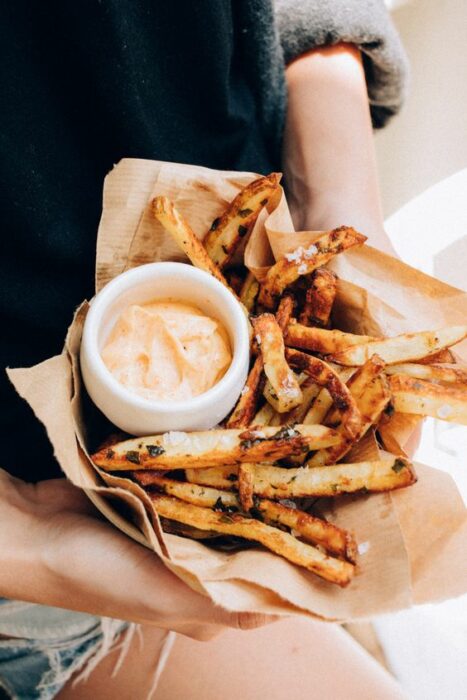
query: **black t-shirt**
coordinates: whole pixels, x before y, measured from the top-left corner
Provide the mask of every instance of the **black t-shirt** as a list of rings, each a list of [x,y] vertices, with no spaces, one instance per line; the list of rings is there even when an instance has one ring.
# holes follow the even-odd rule
[[[55,2],[18,2],[0,10],[0,53],[4,86],[1,101],[0,168],[1,190],[1,294],[0,307],[2,336],[0,366],[29,366],[60,352],[73,311],[84,297],[92,297],[96,234],[101,211],[102,183],[106,174],[122,157],[137,157],[199,164],[211,167],[267,172],[277,167],[277,146],[261,119],[261,102],[256,84],[254,50],[262,51],[248,20],[248,0],[127,0],[86,0],[77,3]],[[1,467],[22,478],[33,481],[60,474],[45,433],[24,401],[17,397],[2,369],[0,378],[1,418]]]

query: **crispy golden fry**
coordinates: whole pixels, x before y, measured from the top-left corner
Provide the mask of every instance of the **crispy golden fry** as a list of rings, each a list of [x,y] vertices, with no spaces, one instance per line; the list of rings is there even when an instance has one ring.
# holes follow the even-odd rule
[[[289,411],[302,402],[302,393],[296,378],[286,361],[284,355],[284,342],[280,327],[273,314],[266,313],[252,319],[252,323],[263,360],[264,371],[270,383],[272,391],[266,392],[265,397],[278,412],[283,413]]]
[[[193,265],[211,274],[219,281],[223,284],[236,296],[236,295],[217,266],[211,259],[207,253],[202,243],[198,238],[173,204],[167,197],[159,196],[152,200],[152,208],[154,215],[162,225],[172,236],[178,245],[191,261]]]
[[[154,487],[168,495],[201,507],[213,508],[217,505],[221,509],[227,507],[240,509],[240,503],[236,494],[218,489],[180,481],[166,477],[154,471],[150,471],[149,474],[146,472],[134,472],[133,476],[141,485]]]
[[[256,179],[241,190],[229,205],[221,217],[214,220],[210,229],[203,239],[203,243],[210,258],[222,269],[228,264],[242,240],[252,228],[261,210],[278,190],[281,175],[277,173],[271,173],[270,175]]]
[[[259,542],[260,544],[293,563],[305,568],[325,579],[341,586],[348,585],[354,573],[354,566],[350,563],[324,554],[318,549],[297,539],[290,534],[268,525],[252,518],[247,518],[239,514],[219,512],[185,503],[169,496],[163,496],[156,494],[150,494],[158,515],[204,530],[228,534]]]
[[[286,333],[288,325],[291,321],[292,316],[294,311],[295,304],[295,300],[293,296],[289,294],[284,294],[279,303],[277,310],[275,314],[275,318],[280,329],[283,335]]]
[[[269,269],[265,279],[260,288],[259,302],[267,308],[273,308],[282,291],[301,276],[309,274],[329,261],[335,255],[342,252],[351,247],[362,244],[367,238],[352,228],[344,226],[325,233],[319,237],[307,248],[300,247],[285,256]]]
[[[312,403],[322,389],[310,378],[308,378],[307,382],[301,385],[303,398],[302,403],[283,416],[283,424],[289,424],[302,423],[304,418],[308,412]]]
[[[240,293],[240,299],[250,314],[255,306],[256,299],[258,295],[259,291],[259,283],[255,276],[249,271],[242,286]]]
[[[323,546],[328,552],[345,558],[352,563],[356,562],[357,547],[354,537],[348,532],[326,521],[311,515],[296,508],[266,499],[257,498],[254,507],[262,516],[268,524],[278,523],[295,531],[301,537],[315,544]]]
[[[333,429],[322,426],[302,426],[298,425],[293,428],[285,427],[279,430],[275,427],[264,427],[261,431],[234,429],[203,431],[187,433],[175,431],[159,435],[130,439],[100,451],[93,455],[92,459],[96,465],[108,471],[144,469],[160,469],[167,470],[185,468],[198,468],[233,464],[243,461],[273,462],[289,455],[299,454],[307,450],[319,449],[335,444],[340,438]]]
[[[345,382],[349,390],[356,401],[366,392],[374,379],[381,374],[385,366],[383,361],[377,355],[373,355],[365,364],[352,373],[351,377]],[[327,414],[324,421],[327,425],[332,426],[337,425],[340,421],[340,415],[338,410],[335,408]]]
[[[262,407],[258,410],[251,422],[251,427],[256,426],[260,427],[261,426],[270,425],[272,420],[277,414],[274,408],[266,401]]]
[[[433,364],[429,365],[414,363],[404,363],[390,366],[385,369],[388,375],[402,374],[410,376],[417,379],[431,380],[452,383],[467,384],[467,370],[456,364]]]
[[[253,366],[250,371],[245,385],[238,401],[226,424],[226,428],[245,428],[249,426],[255,413],[257,404],[264,385],[263,364],[263,359],[260,355],[255,358]]]
[[[434,331],[426,331],[402,335],[351,347],[327,358],[337,363],[348,366],[357,366],[361,365],[374,354],[378,354],[387,365],[416,360],[436,353],[443,348],[454,345],[464,339],[467,335],[467,326],[453,326]]]
[[[455,359],[453,355],[449,349],[445,348],[434,354],[417,360],[417,364],[433,364],[440,363],[455,364]]]
[[[185,469],[186,480],[195,484],[213,487],[219,489],[231,489],[237,486],[238,480],[238,465],[229,465],[225,466],[196,469]]]
[[[466,385],[456,386],[442,385],[404,375],[396,375],[389,377],[390,387],[394,409],[398,412],[429,416],[443,420],[467,425],[467,389]]]
[[[297,350],[287,348],[285,352],[286,359],[292,367],[296,368],[303,372],[307,373],[317,384],[326,388],[332,397],[335,407],[339,410],[344,428],[349,437],[353,437],[358,434],[361,423],[361,417],[356,405],[355,400],[352,396],[348,388],[343,382],[337,373],[324,361],[306,354]]]
[[[345,558],[355,564],[356,546],[354,538],[347,532],[319,518],[310,515],[303,511],[282,504],[267,500],[257,499],[255,507],[261,515],[260,519],[272,525],[279,523],[297,531],[299,535],[315,544],[319,544],[332,553]],[[241,505],[237,495],[231,492],[186,482],[181,482],[164,476],[157,472],[134,472],[133,477],[144,486],[155,487],[167,495],[175,497],[193,505],[223,511],[227,509],[241,511]]]
[[[326,268],[317,268],[311,276],[311,282],[306,292],[305,303],[300,318],[300,323],[306,326],[318,326],[323,328],[328,326],[331,312],[337,289],[337,279],[335,274]]]
[[[388,382],[384,374],[382,374],[372,379],[364,391],[356,398],[357,406],[363,418],[359,433],[355,438],[350,439],[339,426],[337,430],[341,433],[342,437],[340,444],[324,449],[317,451],[307,463],[307,466],[321,466],[327,464],[333,464],[342,458],[346,454],[356,442],[362,438],[370,428],[378,422],[383,412],[391,399],[391,394],[389,390]]]
[[[263,390],[266,381],[263,372],[263,358],[260,353],[256,358],[238,402],[226,424],[230,428],[235,428],[246,427],[252,423],[260,395]],[[282,329],[288,325],[293,309],[294,301],[292,297],[286,296],[281,301],[278,309],[276,319],[279,325]]]
[[[380,460],[311,468],[306,467],[296,468],[286,468],[248,463],[242,464],[239,469],[239,488],[240,500],[244,508],[251,507],[253,494],[276,500],[288,498],[335,496],[344,493],[387,491],[411,485],[416,482],[416,476],[411,464],[408,460],[390,456]]]
[[[351,346],[368,343],[377,339],[370,336],[363,336],[346,333],[336,330],[330,330],[314,327],[307,327],[293,320],[289,324],[285,337],[285,342],[287,346],[298,348],[326,355],[339,352]]]

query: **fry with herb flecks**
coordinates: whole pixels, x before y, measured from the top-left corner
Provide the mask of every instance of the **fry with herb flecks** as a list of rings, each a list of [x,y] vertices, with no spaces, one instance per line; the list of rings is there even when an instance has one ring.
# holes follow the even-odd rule
[[[264,396],[278,412],[285,413],[301,403],[302,395],[297,379],[284,358],[284,343],[281,330],[273,314],[267,313],[252,319],[252,323],[258,344],[263,360],[263,365],[265,374],[270,383],[272,391]]]
[[[91,457],[96,465],[108,471],[144,469],[156,469],[167,470],[185,468],[199,468],[234,464],[242,461],[273,462],[288,456],[329,446],[337,442],[339,437],[335,430],[324,426],[305,426],[297,425],[292,428],[288,426],[281,428],[268,426],[258,430],[224,429],[192,432],[188,433],[177,431],[152,436],[128,439],[96,453]]]
[[[213,221],[210,229],[203,239],[204,245],[209,256],[222,270],[231,260],[240,243],[251,230],[260,212],[279,188],[280,174],[272,172],[270,175],[259,178],[250,183],[239,192],[221,216]]]
[[[420,358],[424,358],[461,341],[467,336],[467,325],[442,328],[436,331],[427,331],[405,334],[351,347],[332,355],[328,359],[339,364],[350,366],[359,366],[363,364],[374,354],[378,354],[387,365],[415,361]]]
[[[306,248],[301,246],[292,252],[288,253],[269,269],[265,278],[261,284],[259,302],[269,309],[273,308],[284,289],[293,283],[301,276],[309,274],[331,260],[335,255],[357,245],[361,245],[367,238],[350,227],[341,226],[320,236]]]
[[[350,582],[354,573],[354,566],[349,562],[329,556],[313,546],[300,541],[290,534],[268,525],[252,518],[247,518],[237,513],[223,513],[189,504],[172,497],[158,494],[150,494],[156,511],[160,516],[186,524],[201,530],[232,535],[255,541],[291,562],[307,569],[328,581],[344,586]]]
[[[317,269],[312,273],[309,285],[307,289],[303,309],[300,315],[300,324],[307,326],[317,326],[325,329],[329,324],[331,312],[337,289],[337,278],[335,274],[326,268],[322,267]]]
[[[331,497],[346,493],[389,491],[411,485],[416,482],[416,476],[411,464],[407,459],[392,456],[373,461],[315,467],[286,468],[248,463],[242,464],[239,469],[239,486],[240,500],[245,510],[253,505],[253,494],[275,500],[286,498],[319,497]]]
[[[362,420],[355,401],[348,388],[336,372],[327,363],[320,359],[291,348],[286,348],[285,355],[287,360],[291,366],[301,371],[306,373],[318,384],[326,388],[333,399],[333,404],[340,413],[344,429],[351,438],[358,434]]]

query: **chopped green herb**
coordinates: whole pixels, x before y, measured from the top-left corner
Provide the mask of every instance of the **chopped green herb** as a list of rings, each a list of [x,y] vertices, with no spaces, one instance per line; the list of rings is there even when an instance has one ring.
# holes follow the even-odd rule
[[[229,481],[233,482],[237,481],[238,476],[234,473],[232,473],[228,475],[227,474],[226,479]]]
[[[216,230],[220,222],[220,217],[214,219],[211,225],[210,230],[212,231]]]
[[[339,493],[339,485],[336,483],[331,485],[331,489],[333,493]]]
[[[132,463],[139,465],[140,463],[140,457],[139,452],[134,450],[131,450],[126,452],[126,460]]]
[[[248,228],[247,226],[239,225],[238,229],[238,233],[240,237],[244,237],[248,232]]]
[[[221,247],[224,253],[225,254],[227,255],[229,251],[228,252],[228,248],[227,246],[223,244]]]
[[[396,474],[406,467],[406,463],[403,459],[397,458],[396,458],[391,468]]]
[[[389,402],[384,410],[385,415],[390,416],[392,416],[394,413],[395,411],[394,406],[390,401],[390,404]]]
[[[292,425],[288,424],[281,427],[270,439],[273,440],[289,439],[300,436],[300,433]]]
[[[288,482],[289,484],[294,482],[296,480],[297,476],[298,475],[293,475],[295,476],[292,476]]]
[[[113,458],[115,454],[114,450],[113,450],[109,448],[106,453],[106,457],[107,459],[111,459]]]
[[[242,209],[238,212],[240,217],[244,218],[248,216],[253,213],[253,210],[248,208],[244,208],[246,209]]]
[[[147,445],[146,447],[148,454],[152,457],[157,457],[165,453],[165,449],[163,447],[159,445],[151,444],[152,445]]]

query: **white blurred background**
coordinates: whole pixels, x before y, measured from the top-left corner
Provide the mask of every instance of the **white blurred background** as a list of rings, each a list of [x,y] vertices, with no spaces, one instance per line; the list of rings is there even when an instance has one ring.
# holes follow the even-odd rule
[[[404,111],[384,130],[376,135],[377,153],[387,230],[399,255],[408,263],[453,285],[467,290],[467,0],[410,0],[406,2],[388,2],[411,62],[411,87]],[[375,627],[389,665],[411,698],[419,700],[463,700],[467,697],[467,596],[436,605],[427,605],[376,620]],[[467,428],[429,419],[426,423],[421,445],[416,457],[418,461],[444,469],[452,475],[467,503]]]

